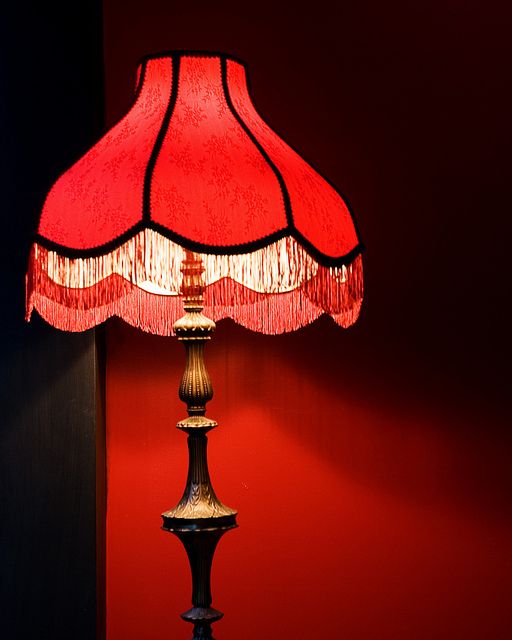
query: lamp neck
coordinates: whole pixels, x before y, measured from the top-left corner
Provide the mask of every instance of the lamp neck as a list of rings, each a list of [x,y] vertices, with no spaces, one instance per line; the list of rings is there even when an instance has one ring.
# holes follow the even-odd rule
[[[182,262],[181,267],[182,278],[181,291],[183,298],[183,304],[185,312],[195,312],[199,313],[203,310],[204,302],[204,281],[203,274],[205,270],[201,259],[198,255],[191,251],[185,249],[185,257]]]

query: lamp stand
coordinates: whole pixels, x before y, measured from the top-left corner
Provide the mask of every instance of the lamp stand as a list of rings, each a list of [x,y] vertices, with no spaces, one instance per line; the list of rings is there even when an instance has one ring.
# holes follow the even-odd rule
[[[162,514],[164,530],[174,533],[183,543],[189,560],[192,576],[192,608],[181,615],[183,619],[194,624],[194,638],[211,637],[210,624],[221,618],[223,613],[211,607],[210,575],[213,557],[217,543],[227,530],[236,527],[236,511],[222,504],[217,497],[211,483],[207,461],[207,433],[218,424],[205,416],[207,403],[213,396],[212,384],[204,363],[204,347],[215,328],[215,323],[201,313],[204,306],[203,264],[196,254],[187,250],[180,270],[183,276],[182,287],[185,315],[175,323],[174,329],[179,340],[183,342],[186,350],[186,365],[179,389],[179,397],[187,406],[188,417],[178,423],[176,427],[188,434],[189,465],[186,485],[182,498],[174,508]]]

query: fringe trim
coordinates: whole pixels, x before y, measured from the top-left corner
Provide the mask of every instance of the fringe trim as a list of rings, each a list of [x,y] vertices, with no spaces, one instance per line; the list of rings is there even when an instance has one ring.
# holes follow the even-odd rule
[[[34,307],[52,325],[67,331],[83,331],[100,323],[112,316],[118,316],[134,326],[153,334],[172,335],[174,322],[184,314],[179,294],[181,283],[181,262],[186,252],[183,248],[148,228],[108,254],[99,257],[69,259],[34,243],[32,248],[27,276],[27,321]],[[292,238],[285,238],[255,252],[230,256],[200,255],[205,266],[205,314],[215,321],[228,317],[250,329],[271,335],[295,330],[312,322],[323,313],[329,313],[339,325],[347,327],[354,323],[359,315],[363,294],[362,260],[360,255],[347,267],[322,267]],[[154,289],[165,290],[166,295],[150,292]]]
[[[165,289],[166,295],[179,294],[181,281],[181,265],[186,249],[152,229],[144,229],[117,248],[103,255],[86,258],[68,258],[34,243],[35,258],[44,272],[56,283],[69,288],[88,288],[115,274],[142,288],[148,283]],[[205,284],[209,285],[223,278],[229,278],[249,288],[262,293],[281,293],[295,289],[304,281],[314,276],[321,267],[293,237],[285,237],[262,248],[245,254],[221,255],[198,253],[205,268]],[[347,275],[347,266],[329,268],[332,276],[343,282]]]

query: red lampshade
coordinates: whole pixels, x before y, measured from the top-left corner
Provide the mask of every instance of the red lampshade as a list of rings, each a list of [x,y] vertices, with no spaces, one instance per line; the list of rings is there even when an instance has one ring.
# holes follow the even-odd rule
[[[271,333],[293,330],[312,321],[325,311],[344,327],[357,320],[363,293],[361,246],[350,210],[341,195],[270,128],[256,112],[248,90],[245,65],[225,55],[198,53],[176,53],[148,57],[140,64],[135,102],[127,115],[55,183],[45,202],[27,273],[28,317],[35,307],[44,318],[59,329],[82,331],[116,315],[147,331],[167,336],[183,310],[179,296],[181,279],[180,266],[186,249],[200,254],[205,268],[205,313],[215,320],[229,317],[254,330]]]

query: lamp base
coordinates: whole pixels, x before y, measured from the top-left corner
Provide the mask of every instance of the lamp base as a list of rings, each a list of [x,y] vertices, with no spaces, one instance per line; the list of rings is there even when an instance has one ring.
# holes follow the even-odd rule
[[[222,618],[224,613],[211,607],[212,598],[211,593],[211,568],[216,546],[223,535],[228,531],[236,527],[235,514],[218,518],[209,518],[184,521],[186,519],[170,518],[164,518],[163,529],[172,533],[177,536],[185,547],[190,566],[192,577],[192,608],[181,614],[182,619],[194,625],[194,638],[211,638],[211,624]]]
[[[198,622],[194,624],[193,636],[192,640],[215,640],[212,634],[212,630],[210,622]]]
[[[191,609],[181,614],[181,618],[186,621],[198,625],[202,623],[210,624],[219,620],[223,617],[223,613],[213,608],[193,607]]]
[[[236,513],[224,516],[192,519],[171,517],[164,513],[162,516],[163,522],[162,529],[176,534],[185,532],[200,531],[225,531],[237,527],[236,520]]]

